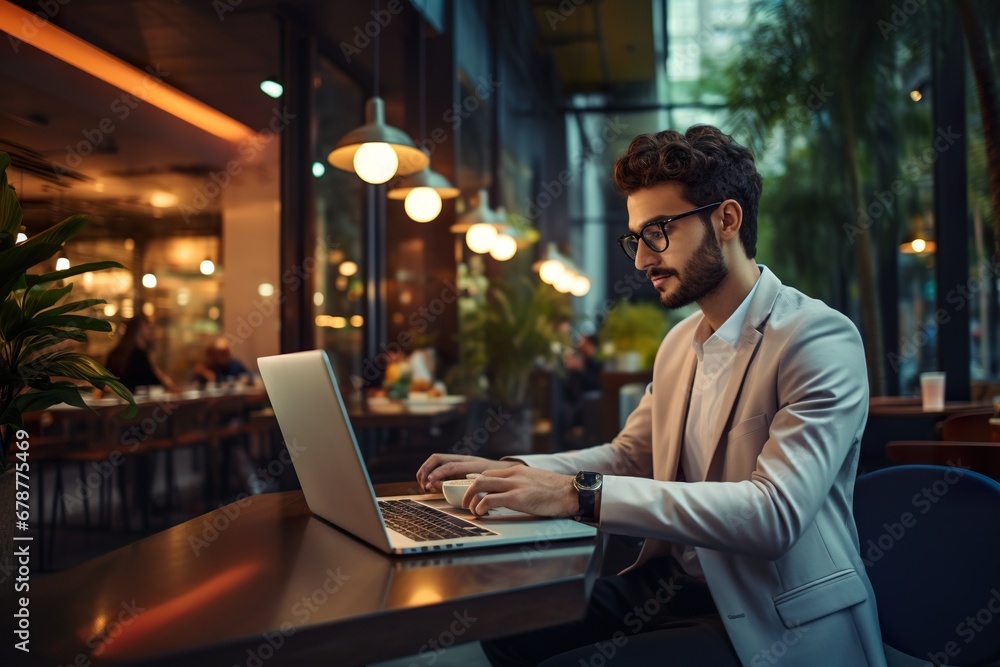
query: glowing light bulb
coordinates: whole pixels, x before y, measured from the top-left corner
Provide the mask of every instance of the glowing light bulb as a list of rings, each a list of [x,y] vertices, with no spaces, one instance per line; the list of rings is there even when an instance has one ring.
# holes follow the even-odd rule
[[[356,172],[361,179],[372,184],[385,183],[394,176],[398,168],[398,157],[393,149],[386,142],[370,142],[362,145],[356,152],[353,159],[353,165]]]
[[[314,177],[318,178],[322,177],[325,173],[326,169],[324,164],[317,161],[312,164],[311,170]]]
[[[591,285],[591,281],[585,276],[576,276],[573,280],[569,290],[572,295],[577,297],[581,297],[585,295],[590,291]]]
[[[416,222],[424,223],[435,219],[440,213],[442,209],[442,199],[437,191],[428,187],[415,187],[407,194],[404,201],[404,208],[408,216]]]
[[[555,259],[551,259],[543,262],[539,268],[539,274],[542,281],[553,286],[559,278],[564,274],[565,268],[562,263]]]
[[[351,261],[346,261],[341,264],[339,268],[339,272],[344,276],[351,276],[356,274],[358,270],[358,266],[355,262]]]
[[[923,252],[926,248],[926,242],[922,239],[918,238],[911,241],[911,247],[915,253],[919,253]]]
[[[204,275],[212,275],[215,270],[215,266],[213,262],[208,259],[204,259],[200,264],[200,272]]]
[[[497,237],[489,251],[491,257],[498,261],[506,261],[510,259],[516,254],[517,248],[516,240],[511,235],[504,233],[500,233]]]
[[[62,271],[66,270],[70,268],[70,261],[66,257],[61,257],[57,259],[55,267],[57,271]]]
[[[142,281],[142,285],[147,288],[155,288],[157,285],[157,279],[155,275],[151,273],[143,274]]]
[[[561,293],[566,293],[570,292],[576,277],[568,271],[564,271],[556,280],[553,284],[554,288]]]
[[[471,226],[466,233],[466,242],[470,250],[479,254],[483,254],[488,252],[499,235],[497,229],[492,224],[486,223],[478,223]]]

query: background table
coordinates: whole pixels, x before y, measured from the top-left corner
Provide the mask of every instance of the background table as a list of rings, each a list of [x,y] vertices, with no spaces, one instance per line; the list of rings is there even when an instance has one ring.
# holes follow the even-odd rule
[[[885,452],[886,445],[889,441],[900,440],[933,440],[938,438],[936,427],[939,422],[950,415],[981,409],[989,404],[977,402],[947,402],[942,410],[923,410],[919,397],[871,397],[868,418],[861,444],[859,471],[872,471],[886,466],[890,464]]]
[[[32,656],[44,665],[72,665],[79,655],[101,664],[208,665],[246,664],[252,654],[268,665],[352,665],[411,654],[432,646],[490,638],[581,618],[601,557],[597,539],[550,542],[410,557],[389,557],[311,515],[299,491],[252,496],[71,569],[31,582]],[[399,485],[379,489],[380,495],[411,491]]]

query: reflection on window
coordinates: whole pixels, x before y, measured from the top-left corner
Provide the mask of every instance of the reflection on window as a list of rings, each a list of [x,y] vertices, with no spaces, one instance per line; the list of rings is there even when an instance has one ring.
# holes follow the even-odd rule
[[[327,350],[339,378],[345,380],[352,374],[361,373],[365,300],[362,232],[364,183],[353,173],[333,168],[314,169],[316,200],[317,239],[316,256],[316,291],[313,296],[316,346]],[[316,91],[318,137],[315,160],[325,166],[327,153],[344,134],[363,122],[362,94],[358,86],[326,59],[320,57],[318,84]]]

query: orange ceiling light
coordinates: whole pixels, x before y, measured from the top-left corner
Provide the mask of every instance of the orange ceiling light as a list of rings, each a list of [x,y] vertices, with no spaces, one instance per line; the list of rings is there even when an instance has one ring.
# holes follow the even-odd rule
[[[255,134],[250,128],[204,103],[168,85],[145,71],[136,68],[62,29],[23,9],[7,2],[0,2],[0,30],[132,95],[149,103],[213,135],[235,143]]]

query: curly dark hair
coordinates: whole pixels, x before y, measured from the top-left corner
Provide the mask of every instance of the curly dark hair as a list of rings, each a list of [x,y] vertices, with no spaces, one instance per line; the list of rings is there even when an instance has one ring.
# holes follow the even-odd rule
[[[726,199],[734,199],[741,205],[743,212],[740,240],[747,257],[754,258],[756,254],[758,204],[762,189],[762,178],[756,169],[754,154],[717,128],[709,125],[694,125],[683,134],[673,130],[639,135],[632,140],[626,152],[616,160],[613,173],[616,186],[625,195],[666,182],[680,183],[684,197],[697,207]],[[703,214],[702,220],[708,224],[711,212]]]

